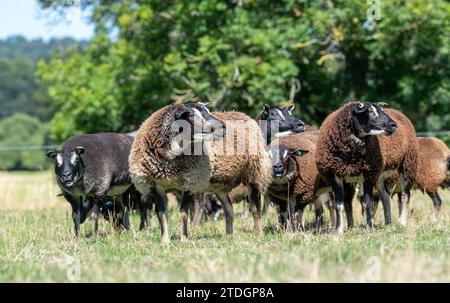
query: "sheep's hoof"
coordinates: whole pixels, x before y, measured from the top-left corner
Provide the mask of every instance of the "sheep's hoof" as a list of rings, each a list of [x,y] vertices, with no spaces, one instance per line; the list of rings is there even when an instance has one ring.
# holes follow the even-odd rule
[[[169,237],[162,237],[160,243],[162,245],[167,245],[171,242],[170,241]]]
[[[344,233],[344,231],[343,226],[336,228],[336,234],[341,235],[345,234]]]

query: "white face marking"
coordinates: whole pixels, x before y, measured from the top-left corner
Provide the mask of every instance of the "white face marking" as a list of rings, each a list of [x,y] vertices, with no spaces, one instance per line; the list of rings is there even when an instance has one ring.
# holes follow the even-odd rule
[[[269,156],[272,160],[273,157],[273,154],[271,150],[269,150]]]
[[[77,155],[74,151],[71,155],[70,162],[73,166],[76,162],[77,158]]]
[[[58,167],[59,165],[60,167],[63,163],[63,159],[61,155],[62,154],[57,154],[56,159]]]
[[[360,133],[359,137],[371,136],[382,135],[386,134],[386,131],[384,130],[372,130],[367,133],[365,132]]]
[[[199,119],[200,119],[200,121],[204,122],[205,120],[203,117],[203,116],[199,110],[194,108],[193,111],[195,116]]]
[[[288,152],[286,149],[283,154],[283,159],[287,159],[286,158],[288,154]]]
[[[377,117],[378,119],[379,115],[378,111],[375,106],[371,105],[372,110],[376,117]]]
[[[285,120],[285,117],[281,110],[277,109],[276,109],[280,116],[281,116],[282,120]]]
[[[280,132],[275,135],[276,138],[279,138],[288,136],[292,134],[294,134],[294,132],[292,131],[283,131],[285,132]]]
[[[291,112],[295,109],[295,105],[293,104],[289,106],[285,109],[290,113],[293,113]]]

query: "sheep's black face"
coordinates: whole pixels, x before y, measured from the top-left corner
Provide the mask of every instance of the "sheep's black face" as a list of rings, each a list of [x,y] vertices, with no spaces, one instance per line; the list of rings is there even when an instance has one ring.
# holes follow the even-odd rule
[[[47,157],[55,161],[55,171],[58,181],[64,186],[68,188],[73,186],[82,178],[84,171],[84,167],[83,162],[81,156],[86,150],[82,147],[78,147],[74,149],[64,149],[61,151],[50,151],[47,153]]]
[[[266,104],[263,111],[260,116],[262,120],[266,120],[268,125],[273,129],[278,127],[278,133],[272,135],[277,137],[281,137],[289,135],[295,133],[303,132],[305,128],[304,122],[291,114],[294,109],[296,105],[292,104],[284,108],[272,107]]]
[[[269,152],[270,157],[272,162],[273,173],[273,177],[278,178],[285,178],[289,170],[289,164],[292,158],[296,156],[301,156],[307,154],[308,152],[307,150],[299,149],[289,149],[283,146],[273,146]]]
[[[366,102],[367,103],[363,103],[355,104],[352,109],[352,124],[354,128],[355,134],[359,137],[363,137],[377,135],[391,135],[396,131],[397,127],[396,122],[387,115],[383,110],[379,104]]]

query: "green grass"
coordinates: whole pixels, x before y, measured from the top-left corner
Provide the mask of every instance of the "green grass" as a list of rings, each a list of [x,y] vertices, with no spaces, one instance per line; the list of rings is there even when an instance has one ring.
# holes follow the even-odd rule
[[[317,235],[310,231],[300,234],[277,232],[275,227],[276,217],[272,209],[264,219],[265,232],[263,236],[257,236],[252,233],[253,219],[242,216],[242,205],[236,205],[235,233],[231,238],[224,235],[224,222],[207,222],[199,228],[190,229],[190,241],[183,244],[178,238],[179,227],[175,205],[171,205],[170,219],[171,245],[165,246],[159,245],[159,226],[150,233],[137,231],[138,216],[132,216],[133,229],[128,232],[113,231],[108,223],[102,220],[100,225],[101,235],[89,238],[93,226],[90,221],[82,225],[82,235],[78,240],[74,240],[69,204],[57,197],[58,191],[51,172],[36,173],[0,173],[2,192],[0,199],[0,282],[69,282],[73,281],[90,282],[295,282],[370,281],[450,282],[450,247],[449,192],[442,192],[444,203],[439,223],[432,223],[432,203],[426,196],[418,192],[413,194],[408,226],[404,228],[396,224],[388,227],[383,227],[381,212],[377,214],[377,228],[370,232],[363,227],[359,204],[354,202],[356,227],[341,237],[328,232]],[[396,217],[397,202],[395,198],[392,205]],[[314,215],[309,211],[306,221],[312,221]]]

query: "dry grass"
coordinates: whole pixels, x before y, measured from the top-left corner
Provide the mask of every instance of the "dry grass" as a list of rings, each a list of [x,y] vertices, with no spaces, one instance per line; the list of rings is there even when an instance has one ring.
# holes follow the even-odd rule
[[[449,192],[444,192],[442,196],[444,203],[439,223],[432,223],[432,202],[425,196],[417,191],[413,196],[413,209],[407,228],[396,225],[383,227],[381,211],[377,216],[377,228],[369,233],[363,226],[358,203],[354,203],[355,209],[356,227],[341,237],[328,233],[316,235],[309,231],[301,234],[280,233],[273,227],[276,220],[273,210],[264,218],[265,234],[259,238],[252,233],[252,219],[241,216],[243,206],[237,205],[237,217],[234,237],[224,237],[224,222],[208,222],[200,228],[191,230],[191,241],[184,243],[179,242],[177,213],[172,204],[170,223],[172,242],[168,247],[158,245],[159,229],[155,229],[152,233],[136,231],[138,217],[133,216],[133,229],[129,232],[114,232],[108,223],[103,221],[100,226],[102,233],[97,238],[88,236],[93,226],[88,222],[82,226],[83,237],[74,241],[68,203],[55,196],[59,193],[51,172],[36,173],[0,173],[1,190],[0,202],[0,282],[31,281],[68,282],[72,281],[143,282],[321,282],[341,281],[372,282],[378,281],[413,282],[450,282],[450,239]],[[306,219],[311,221],[314,217],[310,212]],[[394,200],[393,209],[398,204]]]

